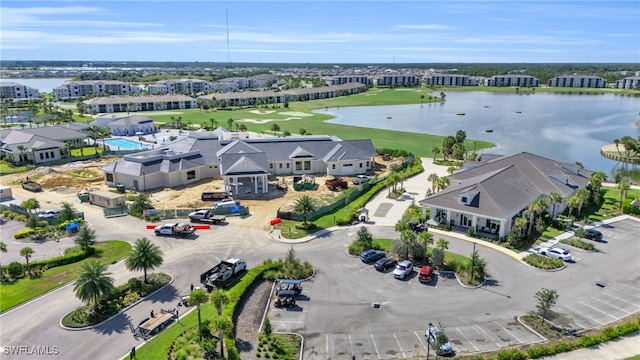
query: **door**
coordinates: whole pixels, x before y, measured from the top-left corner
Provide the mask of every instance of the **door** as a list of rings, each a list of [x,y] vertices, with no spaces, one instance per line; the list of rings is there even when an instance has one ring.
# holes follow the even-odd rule
[[[140,190],[138,188],[139,184],[138,186],[138,180],[133,180],[133,186],[136,191]]]

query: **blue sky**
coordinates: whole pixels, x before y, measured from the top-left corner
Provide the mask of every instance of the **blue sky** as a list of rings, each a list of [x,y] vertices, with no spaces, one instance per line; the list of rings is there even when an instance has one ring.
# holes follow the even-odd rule
[[[11,60],[209,61],[227,62],[226,8],[229,15],[229,54],[232,62],[344,63],[406,63],[571,62],[640,62],[640,1],[632,1],[444,1],[305,1],[169,1],[165,0],[59,1],[3,0],[0,4],[0,59]]]

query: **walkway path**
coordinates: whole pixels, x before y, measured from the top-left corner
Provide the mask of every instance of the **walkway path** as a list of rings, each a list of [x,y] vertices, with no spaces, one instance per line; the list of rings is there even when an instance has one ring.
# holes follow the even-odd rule
[[[640,354],[640,333],[636,331],[633,335],[609,342],[597,347],[582,349],[549,357],[545,357],[544,359],[555,360],[601,360],[605,359],[610,360],[623,360]]]

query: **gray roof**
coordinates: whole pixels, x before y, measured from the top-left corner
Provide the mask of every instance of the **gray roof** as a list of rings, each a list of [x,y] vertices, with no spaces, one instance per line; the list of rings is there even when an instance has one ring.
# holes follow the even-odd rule
[[[189,96],[183,95],[149,95],[147,96],[110,96],[93,98],[85,101],[82,103],[89,105],[123,104],[134,103],[154,103],[169,102],[192,101],[197,101]]]
[[[541,197],[546,197],[552,192],[559,192],[564,199],[570,196],[579,188],[584,188],[588,183],[591,175],[590,171],[580,169],[574,164],[559,162],[532,154],[525,152],[510,156],[504,156],[488,162],[484,164],[449,176],[450,187],[430,197],[420,201],[421,205],[440,207],[479,214],[496,218],[509,220],[519,213],[535,200]],[[478,198],[469,205],[463,205],[459,200],[461,194],[475,187],[479,192]]]
[[[27,152],[32,149],[37,149],[41,150],[48,149],[60,148],[64,146],[64,141],[75,139],[84,139],[88,135],[78,130],[83,126],[70,124],[20,129],[7,129],[0,131],[0,142],[4,150],[12,152],[19,152],[18,146],[24,146]]]
[[[86,133],[80,132],[78,128],[74,129],[73,128],[60,125],[56,125],[54,126],[45,126],[21,129],[13,129],[9,130],[11,134],[18,132],[22,133],[35,135],[40,136],[44,138],[58,141],[62,141],[76,139],[81,138],[83,139],[87,137]],[[4,131],[0,136],[4,137]]]
[[[234,153],[224,154],[220,157],[221,161],[220,165],[224,175],[244,175],[269,174],[269,172],[266,153],[262,152],[256,153]]]
[[[153,124],[154,120],[148,117],[144,116],[133,115],[129,115],[120,118],[109,123],[108,125],[127,126],[150,122]]]

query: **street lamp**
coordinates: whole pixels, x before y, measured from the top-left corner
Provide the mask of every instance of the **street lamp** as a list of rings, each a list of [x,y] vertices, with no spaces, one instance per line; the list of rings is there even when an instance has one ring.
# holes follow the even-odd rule
[[[144,191],[145,195],[147,193],[146,182],[146,178],[144,164],[142,169],[143,181]]]
[[[471,271],[471,276],[469,280],[470,285],[471,284],[473,280],[474,272],[475,253],[475,251],[476,244],[474,241],[473,246],[472,256]]]

